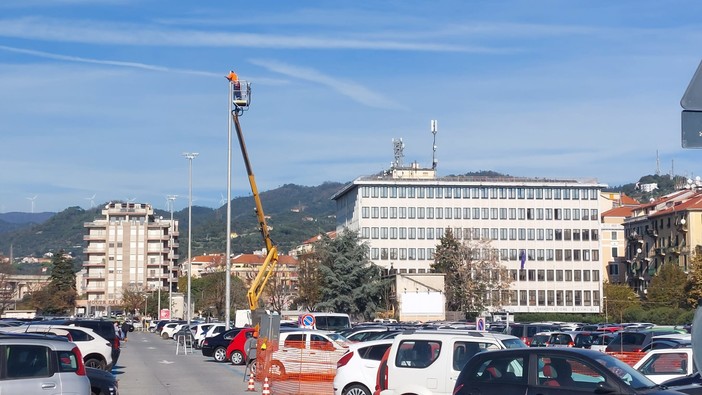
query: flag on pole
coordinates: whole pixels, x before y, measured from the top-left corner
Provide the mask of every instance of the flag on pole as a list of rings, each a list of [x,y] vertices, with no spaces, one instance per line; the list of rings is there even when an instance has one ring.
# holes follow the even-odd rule
[[[520,250],[519,261],[520,259],[521,267],[519,267],[523,270],[525,267],[526,258],[526,254],[525,250]]]

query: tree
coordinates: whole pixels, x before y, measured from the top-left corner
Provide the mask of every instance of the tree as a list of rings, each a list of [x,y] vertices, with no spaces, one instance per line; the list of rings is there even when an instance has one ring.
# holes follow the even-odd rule
[[[603,289],[605,308],[607,319],[611,318],[611,321],[616,321],[623,322],[624,312],[628,309],[640,307],[640,300],[636,293],[626,284],[612,284],[605,282],[603,286]]]
[[[662,265],[658,272],[652,279],[649,285],[647,293],[647,302],[655,307],[683,307],[687,305],[687,298],[685,294],[685,288],[687,281],[687,276],[676,263],[668,263]]]
[[[383,293],[383,283],[380,277],[380,268],[372,264],[368,258],[368,246],[360,240],[357,232],[344,229],[335,239],[331,239],[325,234],[315,247],[314,255],[319,263],[318,267],[320,284],[319,289],[320,302],[315,305],[317,310],[339,312],[346,313],[369,321],[377,309]]]
[[[125,311],[134,314],[136,310],[140,310],[145,308],[146,297],[145,288],[138,286],[128,286],[123,289],[122,294],[122,306]]]
[[[432,270],[437,273],[445,273],[444,286],[447,311],[466,311],[466,291],[464,285],[464,279],[460,270],[463,265],[467,252],[464,246],[453,235],[451,229],[447,229],[435,251],[435,261],[430,265]]]
[[[490,309],[499,309],[506,298],[511,282],[511,278],[505,266],[499,263],[499,256],[498,251],[492,248],[489,240],[479,240],[464,244],[455,238],[450,229],[447,229],[436,250],[435,261],[431,266],[434,271],[445,274],[445,289],[448,311],[460,311],[465,313],[466,317],[478,315]]]
[[[195,310],[224,319],[226,307],[226,270],[221,270],[216,272],[205,275],[201,278],[191,279],[192,300],[195,305]],[[230,274],[230,309],[234,310],[243,308],[248,309],[248,302],[246,296],[247,288],[244,283],[240,278]]]
[[[687,282],[684,289],[687,300],[687,304],[693,308],[698,307],[698,302],[702,297],[702,253],[695,251],[690,260],[690,265]]]
[[[299,258],[298,271],[298,296],[294,298],[293,303],[305,310],[312,310],[320,301],[320,277],[318,269],[319,263],[314,254],[307,254]]]
[[[34,293],[32,306],[47,315],[64,315],[72,312],[75,307],[77,297],[76,282],[76,278],[72,262],[72,258],[61,250],[52,257],[52,269],[49,284],[43,289]]]

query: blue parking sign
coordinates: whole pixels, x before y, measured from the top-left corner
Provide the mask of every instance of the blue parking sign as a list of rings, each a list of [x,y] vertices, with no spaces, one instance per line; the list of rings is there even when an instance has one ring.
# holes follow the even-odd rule
[[[483,317],[480,317],[476,318],[476,330],[480,331],[484,331],[485,329],[485,318]]]

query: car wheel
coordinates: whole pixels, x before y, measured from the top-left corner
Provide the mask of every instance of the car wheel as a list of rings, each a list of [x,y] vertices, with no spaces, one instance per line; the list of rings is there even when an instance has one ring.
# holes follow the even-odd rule
[[[249,369],[250,369],[250,373],[256,376],[257,370],[257,364],[255,360],[254,360],[252,361],[251,361]]]
[[[224,362],[226,359],[226,349],[223,347],[217,347],[214,351],[213,356],[216,362]]]
[[[371,393],[364,385],[358,384],[354,384],[344,389],[344,390],[341,395],[371,395]]]
[[[168,339],[170,338],[168,334],[169,333],[163,332],[162,331],[161,337],[164,339]]]
[[[279,380],[283,380],[287,379],[285,369],[281,362],[279,361],[272,361],[271,363],[270,370],[270,374],[275,377]]]
[[[89,358],[84,361],[85,368],[86,367],[94,368],[98,369],[105,370],[106,366],[105,362],[100,360],[101,359],[93,358]]]
[[[240,365],[244,363],[244,359],[243,354],[239,351],[234,351],[231,355],[231,360],[232,364],[236,365]]]

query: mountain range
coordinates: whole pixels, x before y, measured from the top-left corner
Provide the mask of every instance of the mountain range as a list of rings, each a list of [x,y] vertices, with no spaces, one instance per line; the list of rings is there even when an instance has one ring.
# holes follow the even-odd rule
[[[84,223],[101,218],[101,208],[108,202],[88,210],[77,207],[70,207],[58,213],[0,213],[0,255],[9,256],[11,247],[13,257],[35,256],[40,257],[47,253],[62,250],[69,252],[76,258],[76,267],[82,266],[83,237],[85,233]],[[329,198],[345,184],[335,182],[326,182],[317,186],[303,186],[287,184],[275,189],[259,193],[268,224],[272,228],[271,237],[281,252],[285,253],[313,236],[336,229],[336,204]],[[215,209],[198,206],[192,206],[192,256],[208,253],[223,253],[226,248],[226,205]],[[252,196],[232,198],[232,232],[238,236],[232,239],[232,253],[250,253],[263,248],[264,244],[260,234],[254,209],[255,205]],[[645,201],[673,191],[677,184],[685,183],[684,177],[671,177],[667,175],[648,175],[640,178],[639,183],[658,183],[658,189],[648,192],[637,189],[635,183],[607,188],[607,191],[622,192],[640,201]],[[175,219],[179,221],[181,261],[187,258],[188,210],[187,208],[173,213]],[[507,176],[487,170],[464,174],[468,176],[501,177]],[[155,215],[170,219],[170,212],[155,208]]]

